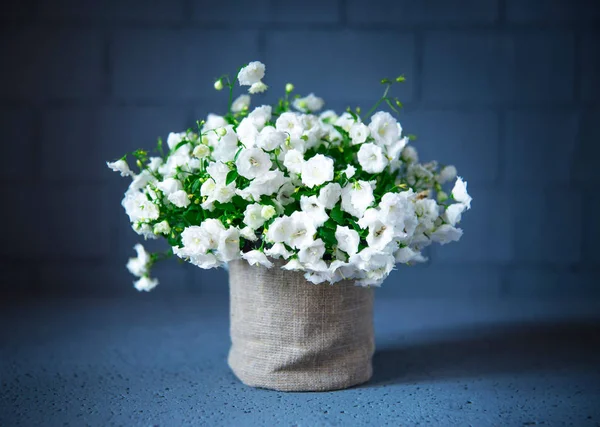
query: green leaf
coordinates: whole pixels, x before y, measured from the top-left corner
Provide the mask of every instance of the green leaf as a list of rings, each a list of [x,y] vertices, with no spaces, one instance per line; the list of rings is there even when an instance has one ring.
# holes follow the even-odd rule
[[[237,151],[234,157],[234,162],[238,160],[239,155],[244,147],[240,147]]]
[[[230,171],[229,171],[226,177],[226,185],[228,185],[235,181],[239,174],[238,174],[237,170],[232,170]]]
[[[410,141],[413,141],[417,139],[417,136],[413,134],[409,134],[407,135]]]
[[[337,240],[335,237],[335,231],[325,227],[321,227],[318,231],[318,236],[323,240],[326,245],[326,246],[331,247],[337,244]]]
[[[191,192],[192,194],[197,192],[200,186],[200,179],[196,179],[192,185],[191,190]]]
[[[332,219],[337,223],[341,225],[345,224],[345,220],[343,212],[341,209],[340,205],[337,205],[331,210],[330,215],[331,219]]]
[[[339,126],[335,125],[332,126],[342,135],[344,139],[348,139],[349,141],[350,137],[349,134],[346,130]]]
[[[178,143],[171,151],[172,153],[176,151],[181,147],[184,145],[188,144],[190,141],[186,139],[184,139]]]

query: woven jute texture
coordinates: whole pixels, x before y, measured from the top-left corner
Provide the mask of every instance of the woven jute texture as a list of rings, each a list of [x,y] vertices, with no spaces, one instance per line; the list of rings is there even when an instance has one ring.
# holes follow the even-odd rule
[[[281,269],[282,262],[276,261],[274,268],[251,266],[245,261],[234,261],[229,264],[231,335],[232,344],[228,358],[228,364],[236,376],[244,383],[250,386],[286,391],[321,391],[342,389],[368,381],[372,375],[372,356],[374,352],[373,311],[373,289],[356,286],[352,282],[344,281],[331,285],[327,283],[316,285],[306,281],[301,273]]]

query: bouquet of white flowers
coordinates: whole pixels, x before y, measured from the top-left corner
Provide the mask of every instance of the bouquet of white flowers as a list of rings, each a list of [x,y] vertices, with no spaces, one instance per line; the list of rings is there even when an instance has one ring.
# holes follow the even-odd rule
[[[236,259],[243,259],[252,265],[273,266],[272,259],[284,259],[283,269],[300,271],[314,284],[349,279],[362,286],[379,286],[397,263],[409,264],[426,261],[421,251],[434,241],[443,244],[460,239],[463,231],[456,227],[471,202],[465,183],[457,174],[454,165],[443,166],[434,161],[419,164],[417,150],[409,143],[415,137],[403,134],[403,128],[389,112],[373,112],[384,102],[395,114],[403,105],[388,94],[393,84],[404,82],[404,77],[381,80],[386,91],[371,110],[361,115],[361,109],[348,110],[339,115],[330,110],[317,114],[325,102],[313,94],[303,97],[295,95],[293,84],[286,84],[284,97],[274,106],[264,105],[250,110],[250,95],[244,94],[233,100],[235,81],[223,75],[213,84],[216,90],[229,89],[228,112],[223,116],[210,114],[193,129],[168,135],[165,148],[159,138],[155,156],[141,149],[129,154],[135,159],[139,172],[130,170],[127,155],[107,166],[133,179],[122,202],[135,231],[146,238],[165,237],[171,249],[166,255],[175,255],[204,269],[214,268]],[[149,254],[142,245],[136,245],[137,257],[129,260],[128,269],[140,279],[135,282],[137,290],[151,290],[159,281],[150,277],[150,267],[165,254]],[[236,80],[253,94],[265,91],[265,65],[255,60],[239,70]],[[442,186],[456,179],[449,195]]]

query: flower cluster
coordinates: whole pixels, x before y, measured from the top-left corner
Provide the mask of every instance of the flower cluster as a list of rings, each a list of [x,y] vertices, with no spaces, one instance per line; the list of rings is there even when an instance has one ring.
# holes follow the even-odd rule
[[[442,166],[436,162],[420,163],[416,149],[410,143],[413,137],[404,134],[401,125],[390,113],[382,111],[371,114],[382,101],[396,111],[400,101],[386,96],[390,87],[404,78],[381,81],[387,86],[384,95],[370,112],[361,117],[359,109],[336,113],[330,110],[318,113],[324,106],[323,100],[313,94],[303,97],[293,95],[294,85],[286,84],[285,95],[275,106],[262,105],[250,110],[251,95],[244,94],[233,100],[234,81],[225,76],[216,80],[215,89],[229,88],[229,109],[224,116],[210,114],[193,129],[168,135],[165,148],[160,140],[154,157],[143,150],[133,152],[139,171],[131,171],[126,156],[107,165],[112,169],[133,178],[122,203],[135,231],[146,238],[165,237],[172,249],[171,253],[201,268],[215,268],[235,259],[245,259],[249,264],[272,267],[274,258],[283,260],[283,269],[303,271],[306,279],[316,284],[349,279],[362,286],[379,286],[397,263],[410,264],[426,261],[421,251],[433,242],[444,244],[459,240],[463,232],[457,226],[464,211],[470,209],[471,202],[466,183],[458,176],[454,166]],[[150,267],[161,256],[147,253],[141,245],[136,245],[137,257],[129,260],[128,270],[140,279],[134,283],[138,290],[151,290],[158,282],[149,276]],[[238,71],[236,80],[252,94],[266,91],[264,63],[252,62]],[[442,186],[455,180],[449,195]]]

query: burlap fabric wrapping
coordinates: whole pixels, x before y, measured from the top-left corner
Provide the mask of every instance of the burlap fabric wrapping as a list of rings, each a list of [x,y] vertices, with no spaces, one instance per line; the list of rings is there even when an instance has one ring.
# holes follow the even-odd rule
[[[373,289],[360,287],[346,281],[331,285],[327,283],[316,285],[306,281],[302,274],[281,269],[282,262],[276,262],[272,269],[250,265],[244,260],[229,263],[231,334],[232,345],[228,357],[229,365],[237,377],[246,385],[285,391],[320,391],[342,389],[368,381],[372,375],[372,357],[374,350],[373,311]]]

